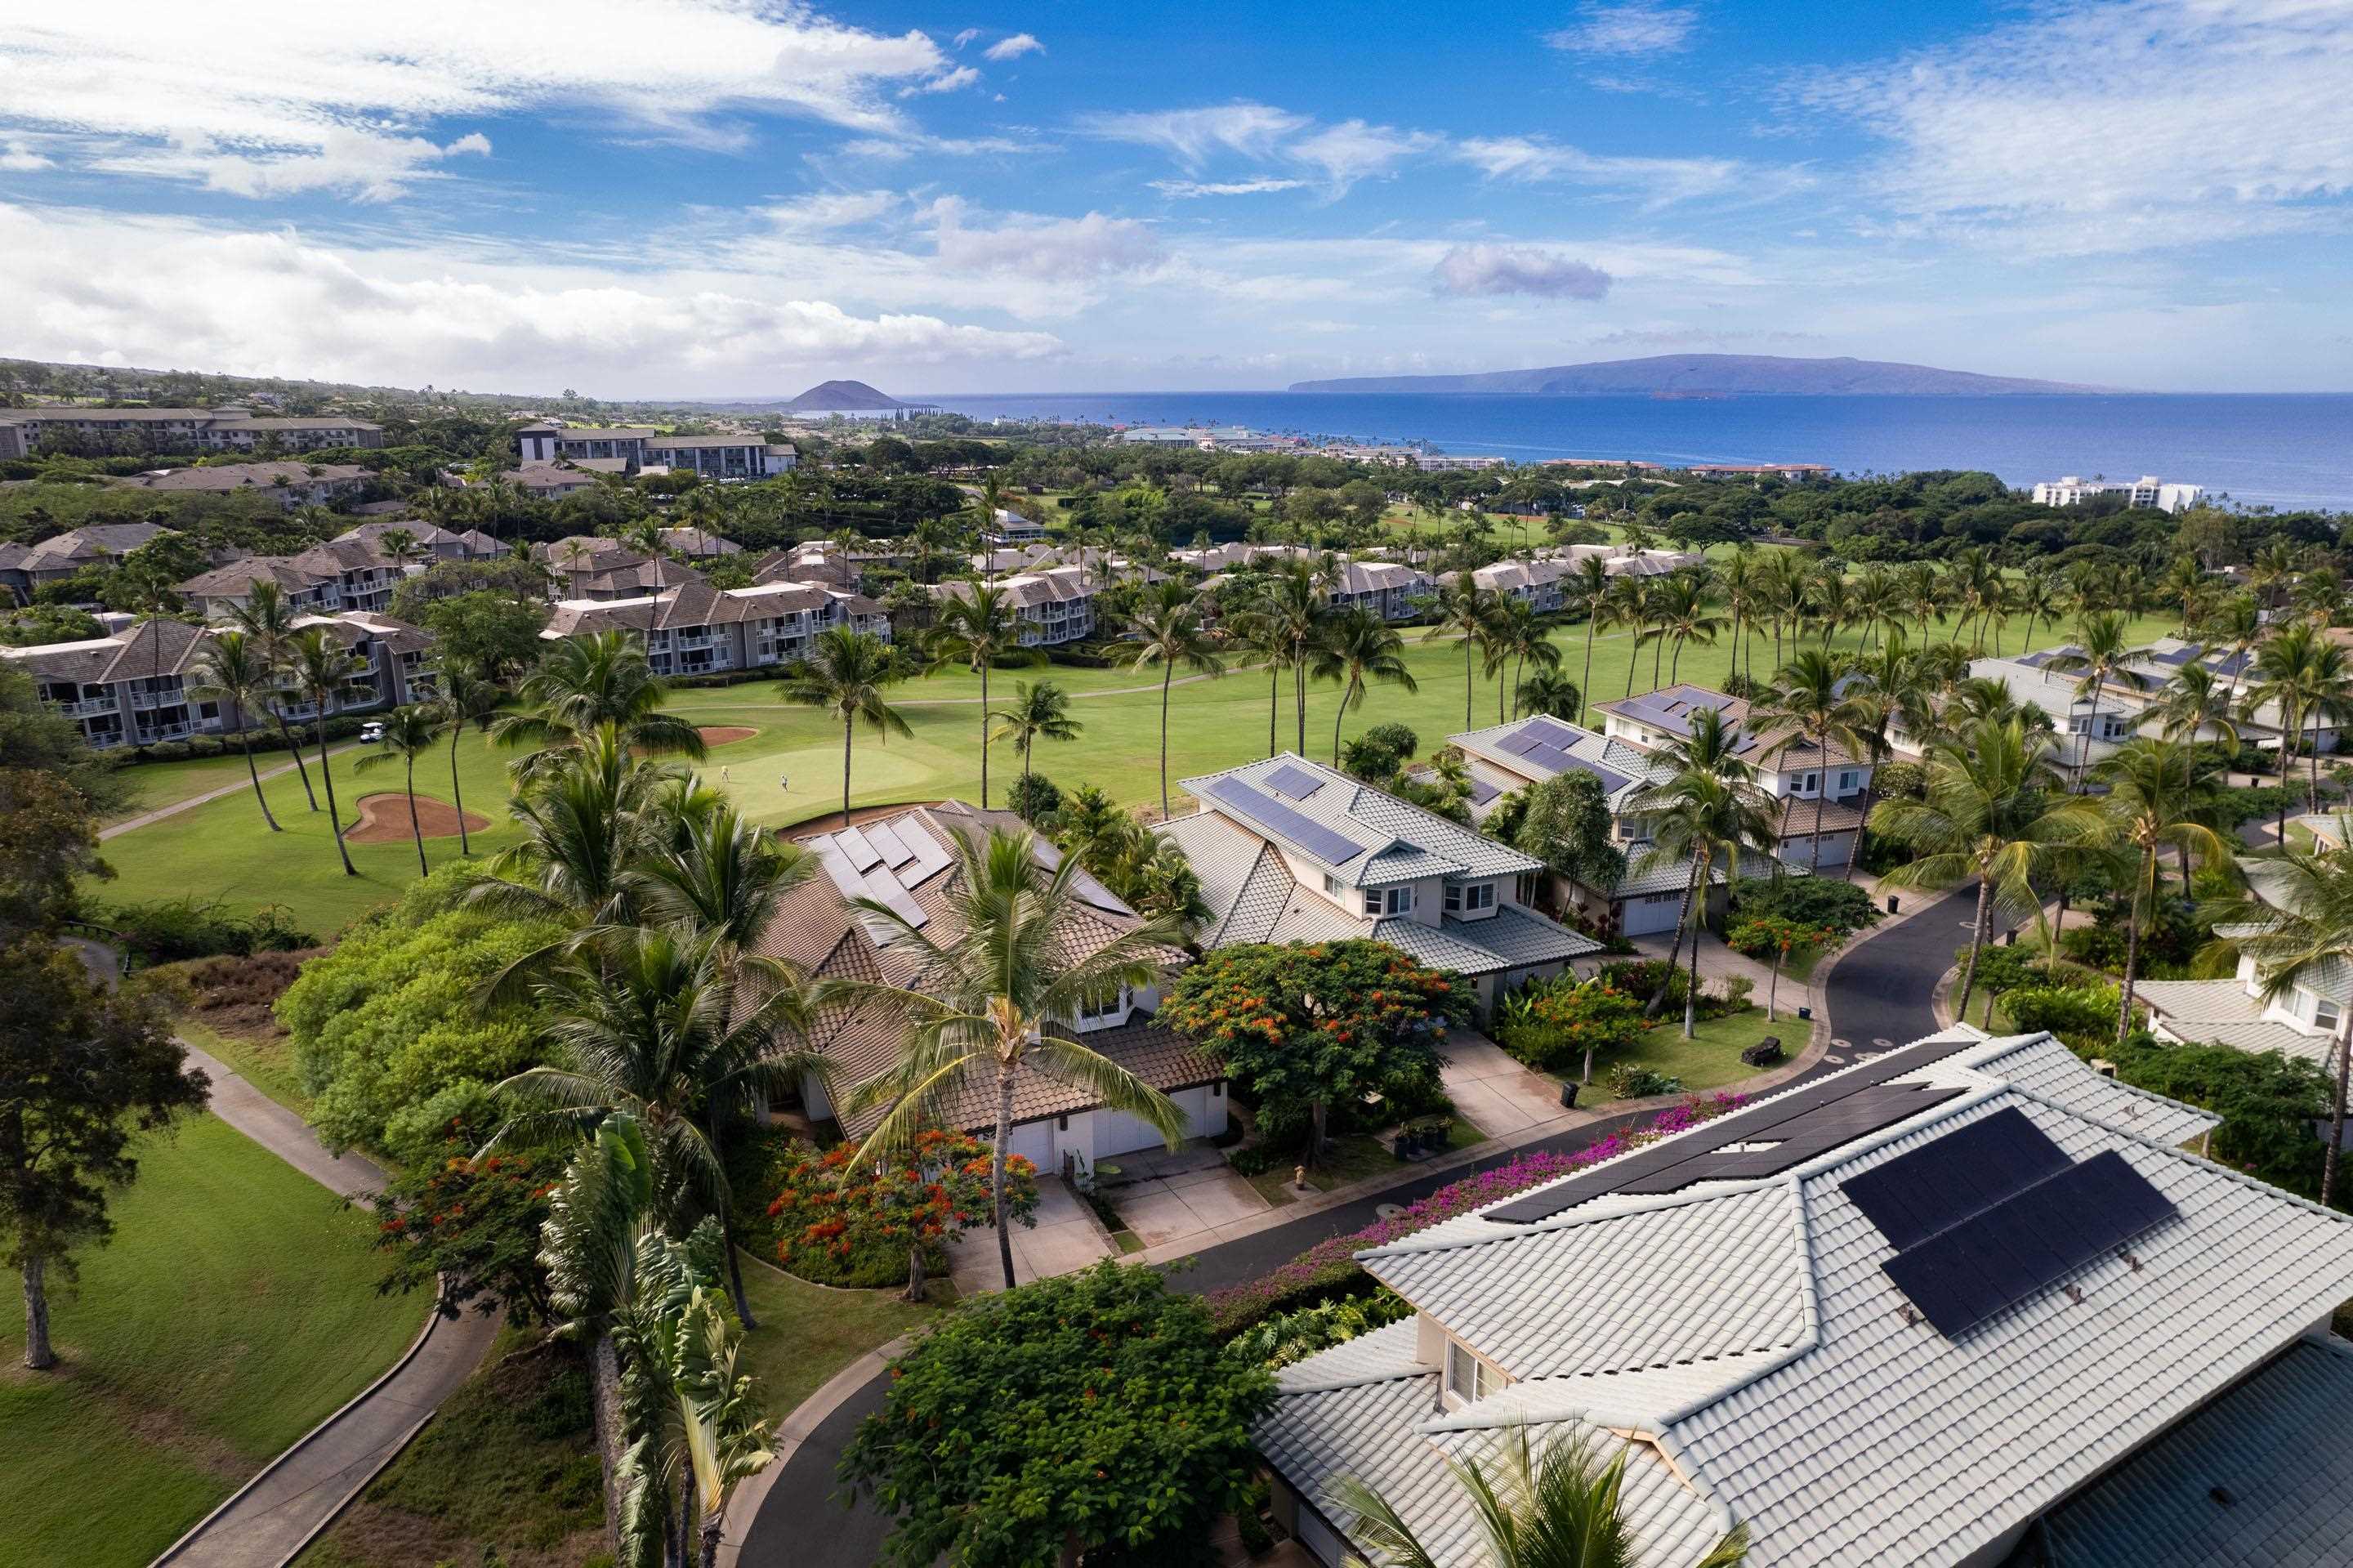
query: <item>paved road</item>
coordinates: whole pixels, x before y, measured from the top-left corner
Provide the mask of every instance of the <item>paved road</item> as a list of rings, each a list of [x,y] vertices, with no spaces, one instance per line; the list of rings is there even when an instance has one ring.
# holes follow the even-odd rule
[[[861,1420],[881,1406],[887,1380],[877,1375],[819,1424],[788,1458],[751,1522],[740,1559],[743,1568],[868,1568],[879,1561],[887,1525],[864,1505],[846,1510],[836,1501],[838,1457]],[[1967,889],[1858,944],[1831,970],[1826,988],[1830,1019],[1838,1034],[1868,1053],[1881,1036],[1900,1044],[1937,1031],[1929,998],[1967,931],[1956,924],[1971,914],[1975,892]],[[1368,1198],[1214,1246],[1176,1266],[1171,1283],[1180,1290],[1200,1292],[1254,1279],[1319,1241],[1370,1224],[1380,1205],[1412,1202],[1438,1187],[1531,1150],[1563,1151],[1582,1148],[1639,1118],[1628,1117],[1598,1122],[1511,1151],[1476,1168],[1459,1167],[1406,1181]],[[1832,1049],[1841,1061],[1825,1061],[1784,1086],[1793,1086],[1846,1065],[1846,1053]]]

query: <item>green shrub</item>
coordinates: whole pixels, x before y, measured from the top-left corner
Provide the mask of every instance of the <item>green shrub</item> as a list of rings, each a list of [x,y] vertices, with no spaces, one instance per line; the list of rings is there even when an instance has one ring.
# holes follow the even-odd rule
[[[2012,989],[2003,1000],[2014,1027],[2021,1033],[2048,1032],[2062,1036],[2114,1037],[2120,1001],[2119,988],[2114,985],[2078,986],[2042,985]]]
[[[1614,1098],[1647,1097],[1683,1092],[1684,1086],[1680,1078],[1632,1064],[1619,1064],[1609,1071],[1608,1082]]]
[[[116,931],[142,963],[152,965],[216,956],[247,957],[258,952],[290,952],[318,946],[317,937],[292,925],[283,909],[274,905],[243,916],[227,912],[219,900],[187,897],[132,905],[94,906],[91,919]]]
[[[1496,1038],[1507,1054],[1541,1071],[1566,1071],[1580,1065],[1588,1056],[1605,1055],[1632,1044],[1648,1028],[1641,998],[1599,977],[1582,983],[1556,981],[1534,983],[1507,997],[1497,1009]]]
[[[1265,1318],[1234,1334],[1227,1342],[1230,1353],[1276,1369],[1413,1315],[1413,1306],[1385,1286],[1366,1295],[1319,1304]]]

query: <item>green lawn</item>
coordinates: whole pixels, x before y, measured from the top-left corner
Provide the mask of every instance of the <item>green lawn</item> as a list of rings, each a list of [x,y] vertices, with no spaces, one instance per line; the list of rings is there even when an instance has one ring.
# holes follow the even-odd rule
[[[214,1028],[194,1017],[184,1015],[174,1026],[182,1039],[222,1061],[269,1098],[308,1120],[313,1098],[302,1084],[290,1035],[259,1039],[242,1033],[227,1033]]]
[[[306,810],[300,783],[291,774],[265,787],[288,832],[268,834],[248,791],[227,797],[110,841],[106,853],[121,877],[98,892],[120,901],[177,897],[195,891],[243,908],[277,902],[322,938],[391,897],[415,875],[416,853],[406,842],[353,846],[359,878],[343,876],[321,814]],[[841,732],[818,715],[780,703],[770,683],[681,692],[672,706],[703,726],[750,726],[758,734],[713,750],[707,767],[756,819],[780,825],[807,821],[839,805],[842,765]],[[978,800],[981,719],[975,677],[963,672],[908,683],[896,693],[913,733],[882,743],[862,731],[855,742],[850,798],[858,805],[955,798]],[[997,673],[991,695],[1009,694],[1013,679],[1052,679],[1071,690],[1084,732],[1077,742],[1040,745],[1037,768],[1066,786],[1090,781],[1134,806],[1158,802],[1159,694],[1132,672],[1060,669]],[[1175,780],[1244,763],[1266,752],[1271,683],[1262,673],[1245,672],[1174,688],[1169,740],[1172,808],[1187,809]],[[1419,690],[1377,686],[1341,725],[1344,738],[1383,722],[1400,721],[1419,732],[1425,754],[1464,726],[1465,667],[1458,642],[1408,630],[1408,661]],[[478,853],[514,842],[504,818],[505,758],[470,735],[459,747],[467,804],[499,825],[475,838]],[[1652,659],[1621,630],[1595,639],[1592,685],[1598,701],[1649,688]],[[1309,755],[1329,760],[1336,691],[1321,685],[1310,689],[1305,737]],[[1685,650],[1679,676],[1686,682],[1719,682],[1731,669],[1730,642]],[[349,821],[359,793],[398,787],[397,773],[380,771],[353,779],[351,758],[336,759],[336,782]],[[1474,676],[1470,694],[1473,724],[1494,724],[1502,683]],[[1582,627],[1563,627],[1555,636],[1572,680],[1583,674]],[[1016,756],[1000,747],[991,758],[992,803],[1018,769]],[[420,769],[419,789],[448,798],[448,768],[438,760]],[[1277,745],[1296,744],[1296,720],[1286,695],[1281,696]],[[2168,617],[2152,614],[2129,628],[2137,641],[2168,630]],[[436,863],[457,852],[453,839],[427,841]],[[2063,641],[2063,629],[2041,627],[2036,647]],[[2018,652],[2024,629],[2012,627],[2003,646]]]
[[[0,1324],[0,1563],[136,1566],[149,1561],[291,1442],[376,1378],[417,1335],[427,1307],[423,1298],[376,1296],[379,1263],[367,1247],[375,1223],[209,1115],[145,1146],[138,1181],[115,1199],[113,1244],[82,1253],[79,1294],[52,1289],[53,1333],[64,1364],[47,1374],[23,1372],[21,1318]]]
[[[1789,1056],[1802,1049],[1804,1026],[1788,1017],[1769,1024],[1761,1005],[1739,1013],[1698,1022],[1693,1039],[1683,1039],[1680,1018],[1652,1027],[1635,1046],[1597,1064],[1594,1089],[1603,1097],[1591,1103],[1608,1104],[1607,1071],[1623,1063],[1682,1079],[1686,1090],[1704,1091],[1735,1084],[1763,1070],[1741,1063],[1739,1054],[1768,1034],[1779,1035]]]
[[[1388,1142],[1370,1134],[1356,1133],[1335,1138],[1324,1161],[1308,1171],[1308,1186],[1326,1192],[1377,1175],[1398,1173],[1399,1162]],[[1289,1189],[1294,1166],[1287,1163],[1246,1179],[1265,1200],[1277,1206],[1296,1201]],[[1449,1131],[1449,1152],[1485,1143],[1488,1135],[1458,1112]]]
[[[939,1321],[954,1292],[944,1278],[930,1281],[930,1303],[919,1306],[899,1301],[894,1291],[828,1288],[797,1279],[745,1254],[744,1267],[744,1290],[761,1327],[745,1337],[744,1360],[759,1383],[764,1409],[777,1421],[860,1356],[912,1330]]]
[[[234,752],[221,757],[127,766],[118,775],[130,786],[133,795],[123,810],[111,820],[119,821],[183,801],[218,789],[249,783],[243,754]],[[291,766],[292,758],[285,750],[257,750],[253,765],[262,774]],[[350,747],[350,743],[331,743],[331,750],[343,767],[339,753]],[[305,763],[316,765],[315,747],[305,751]]]

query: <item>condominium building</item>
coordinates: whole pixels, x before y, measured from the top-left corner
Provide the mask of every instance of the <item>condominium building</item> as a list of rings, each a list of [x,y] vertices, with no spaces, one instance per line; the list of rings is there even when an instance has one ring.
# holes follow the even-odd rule
[[[2154,476],[2143,476],[2128,482],[2116,482],[2069,475],[2054,482],[2037,482],[2031,493],[2034,503],[2055,507],[2070,506],[2098,498],[2119,497],[2128,507],[2158,509],[2171,514],[2184,511],[2198,504],[2204,493],[2200,485],[2164,482]]]
[[[1478,471],[1507,466],[1509,460],[1499,456],[1455,455],[1419,453],[1414,465],[1423,472]]]
[[[169,620],[142,620],[98,639],[21,648],[0,648],[0,655],[33,676],[38,695],[76,722],[95,749],[168,742],[234,730],[237,717],[222,701],[201,694],[201,655],[212,629]],[[358,660],[343,690],[325,705],[329,715],[408,703],[429,692],[430,633],[387,617],[359,613],[297,618],[295,629],[323,628]],[[319,716],[314,704],[290,689],[273,705],[273,711],[299,723]],[[244,720],[250,726],[271,722],[268,714],[248,714]]]
[[[292,451],[343,448],[381,448],[385,441],[380,425],[342,415],[303,417],[254,416],[249,408],[231,405],[215,408],[111,408],[77,406],[0,408],[0,456],[30,454],[69,434],[112,449],[162,452],[249,450],[272,445]]]
[[[1050,647],[1084,640],[1096,630],[1095,598],[1105,584],[1102,575],[1076,565],[1023,573],[999,579],[995,586],[1004,589],[1021,625],[1021,647]],[[958,581],[932,586],[934,598],[969,597],[973,585]]]
[[[819,584],[778,582],[735,589],[715,590],[697,576],[693,580],[640,597],[601,600],[580,599],[559,599],[542,638],[552,640],[623,629],[643,637],[651,673],[665,677],[712,674],[783,665],[800,656],[812,638],[828,629],[845,628],[891,640],[890,617],[880,604],[861,595]]]
[[[357,496],[372,476],[368,470],[353,465],[318,465],[289,460],[160,470],[111,481],[112,484],[163,494],[226,494],[249,493],[264,495],[287,511],[306,505],[327,506]]]
[[[329,613],[385,610],[400,581],[425,569],[427,556],[396,561],[383,546],[385,530],[364,527],[289,556],[248,556],[208,570],[175,585],[175,591],[208,620],[225,620],[249,602],[255,583],[273,582],[290,607]]]
[[[565,427],[547,421],[525,425],[517,433],[518,450],[526,468],[548,468],[560,461],[611,461],[621,464],[621,471],[633,472],[650,467],[693,472],[716,480],[757,479],[793,469],[797,461],[797,450],[789,444],[771,444],[765,436],[754,434],[667,435],[647,427]]]
[[[28,602],[35,589],[64,579],[87,567],[120,557],[174,530],[152,523],[91,524],[30,545],[0,543],[0,588],[20,602]]]

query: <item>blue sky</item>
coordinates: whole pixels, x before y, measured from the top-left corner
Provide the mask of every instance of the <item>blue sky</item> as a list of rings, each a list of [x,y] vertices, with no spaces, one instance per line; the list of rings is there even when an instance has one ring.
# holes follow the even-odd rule
[[[1610,2],[1543,5],[768,5],[729,0],[424,0],[393,8],[241,0],[234,26],[202,7],[120,1],[28,12],[0,29],[0,355],[512,390],[689,396],[786,395],[835,375],[902,392],[1257,388],[1312,376],[1497,368],[1680,352],[1848,355],[2154,389],[2353,389],[2347,231],[2353,179],[2353,7],[2339,0],[2115,0],[2102,4]]]

